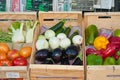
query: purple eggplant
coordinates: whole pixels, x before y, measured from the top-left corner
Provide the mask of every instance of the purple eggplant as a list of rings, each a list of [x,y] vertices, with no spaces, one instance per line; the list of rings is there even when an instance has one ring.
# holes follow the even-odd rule
[[[49,50],[45,49],[40,49],[42,50],[37,51],[35,55],[35,59],[38,61],[43,61],[47,58],[48,58],[50,54]]]
[[[53,50],[52,54],[52,58],[55,63],[59,63],[61,61],[62,55],[62,50],[59,48],[55,48],[57,49]]]
[[[73,46],[69,46],[66,50],[67,51],[65,51],[67,55],[69,60],[71,60],[75,59],[79,52],[78,48],[76,47],[78,46],[71,45]]]

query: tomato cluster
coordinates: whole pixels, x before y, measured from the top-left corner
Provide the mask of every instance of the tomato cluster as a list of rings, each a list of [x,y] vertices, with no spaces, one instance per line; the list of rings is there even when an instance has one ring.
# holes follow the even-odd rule
[[[29,46],[22,47],[20,50],[14,49],[10,49],[8,45],[6,44],[8,43],[0,43],[0,66],[27,66],[27,58],[30,57],[32,50],[33,49]]]

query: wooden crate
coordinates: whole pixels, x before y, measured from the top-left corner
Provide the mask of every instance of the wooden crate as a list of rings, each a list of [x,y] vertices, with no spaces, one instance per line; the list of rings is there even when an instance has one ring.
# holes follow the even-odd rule
[[[37,79],[44,80],[67,80],[65,79],[74,80],[83,80],[84,78],[84,66],[80,66],[66,65],[53,65],[43,64],[45,65],[41,64],[35,64],[34,62],[35,58],[34,55],[36,51],[35,45],[34,46],[34,48],[35,52],[34,50],[32,57],[31,55],[30,68],[30,76],[31,80],[39,80]],[[34,45],[36,42],[37,38],[40,33],[40,29],[42,25],[48,26],[50,27],[54,25],[60,21],[61,19],[65,19],[67,20],[65,24],[65,26],[70,26],[68,25],[76,26],[80,26],[82,29],[82,13],[80,12],[75,13],[71,12],[66,13],[64,12],[47,12],[49,13],[42,12],[44,13],[39,13],[39,17],[40,27],[36,30],[38,30],[36,33],[36,38],[34,42]]]
[[[120,19],[120,13],[118,12],[105,12],[101,13],[85,13],[84,20],[84,27],[86,27],[91,24],[95,24],[98,28],[102,28],[113,29],[113,30],[119,28],[120,30],[120,21],[119,23]],[[96,66],[90,66],[84,65],[87,66],[87,71],[86,69],[87,73],[87,80],[102,80],[100,79],[105,80],[120,80],[120,66],[118,65],[112,65],[104,66],[106,65]]]
[[[8,27],[10,26],[13,21],[23,21],[23,22],[27,20],[37,20],[37,17],[35,12],[23,12],[25,13],[19,12],[15,12],[17,13],[11,12],[9,13],[5,12],[7,13],[3,12],[3,14],[1,11],[0,16],[0,27],[2,30],[7,32],[8,31]],[[29,70],[28,69],[29,65],[27,66],[0,66],[0,78],[18,78],[29,79]],[[22,43],[15,43],[14,45],[14,49],[16,49],[20,50],[20,47]],[[32,43],[26,43],[22,46],[28,45],[32,47]],[[10,43],[8,43],[8,44],[11,49],[12,44]],[[31,62],[29,60],[28,58],[28,62]]]

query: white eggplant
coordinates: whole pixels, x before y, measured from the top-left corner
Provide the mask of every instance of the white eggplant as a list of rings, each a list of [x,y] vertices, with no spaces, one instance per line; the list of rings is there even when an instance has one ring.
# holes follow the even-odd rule
[[[57,38],[61,40],[67,37],[66,34],[63,33],[59,33],[57,36]]]
[[[55,37],[55,32],[52,30],[46,30],[45,33],[45,37],[48,39],[52,38],[50,37]]]
[[[36,49],[39,50],[44,49],[48,49],[49,48],[49,44],[47,40],[45,39],[39,39],[41,40],[37,40],[36,45]]]
[[[51,37],[49,40],[49,42],[51,49],[55,49],[59,47],[59,39],[55,37]]]
[[[71,45],[71,42],[69,38],[65,38],[61,40],[60,43],[60,47],[64,49],[65,49]]]
[[[72,41],[74,45],[78,45],[82,44],[83,38],[82,36],[78,35],[74,36],[74,38],[73,36]]]

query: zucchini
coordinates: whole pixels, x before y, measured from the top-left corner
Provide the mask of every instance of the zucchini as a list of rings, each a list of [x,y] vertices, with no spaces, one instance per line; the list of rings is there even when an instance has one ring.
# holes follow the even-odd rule
[[[79,30],[74,31],[76,32],[72,32],[74,33],[70,35],[69,39],[72,40],[72,39],[75,35],[79,35]]]
[[[73,26],[70,25],[69,27],[65,28],[64,32],[68,38],[69,36],[69,35]]]
[[[58,30],[59,28],[63,27],[66,20],[64,19],[62,20],[56,24],[52,27],[50,29],[54,31]]]
[[[56,30],[55,32],[56,36],[60,33],[61,33],[65,30],[64,29],[62,26],[61,28]]]

